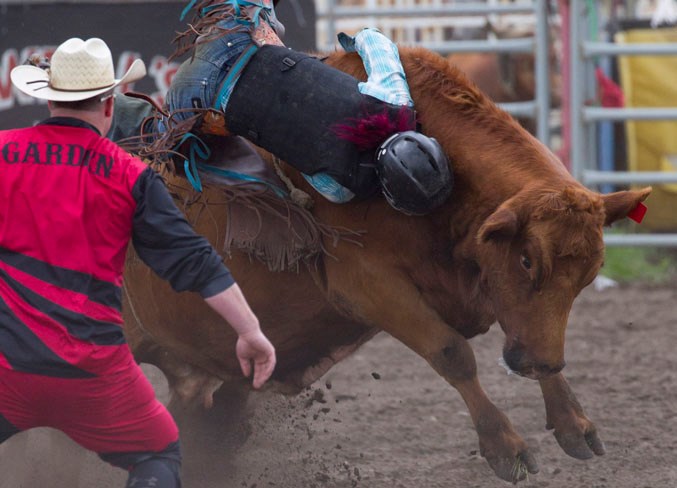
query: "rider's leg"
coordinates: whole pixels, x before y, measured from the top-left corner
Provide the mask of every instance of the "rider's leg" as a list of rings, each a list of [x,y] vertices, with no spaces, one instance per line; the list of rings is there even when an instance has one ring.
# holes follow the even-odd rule
[[[351,37],[343,33],[338,34],[339,41],[347,52],[357,52],[362,59],[367,75],[367,81],[358,83],[358,88],[361,93],[371,96],[392,105],[398,105],[413,106],[404,70],[401,64],[397,46],[389,39],[376,29],[367,28],[357,33],[355,37]],[[304,174],[305,179],[320,193],[329,200],[336,203],[343,203],[351,200],[355,196],[353,192],[339,184],[335,180],[325,173],[317,173],[311,176]]]

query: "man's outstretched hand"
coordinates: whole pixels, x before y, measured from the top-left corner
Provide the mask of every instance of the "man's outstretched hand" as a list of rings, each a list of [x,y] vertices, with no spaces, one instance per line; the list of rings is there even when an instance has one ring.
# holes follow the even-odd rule
[[[260,329],[239,335],[236,347],[236,353],[244,376],[250,377],[252,373],[252,363],[253,365],[253,387],[257,389],[261,387],[270,377],[275,367],[276,361],[276,354],[273,346]]]

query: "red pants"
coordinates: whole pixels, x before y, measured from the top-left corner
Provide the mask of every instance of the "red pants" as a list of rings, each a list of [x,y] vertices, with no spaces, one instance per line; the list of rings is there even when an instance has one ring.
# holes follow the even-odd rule
[[[119,373],[90,379],[65,379],[29,374],[0,368],[0,414],[18,431],[25,430],[35,427],[51,427],[62,431],[82,446],[97,453],[159,452],[178,439],[178,429],[171,415],[156,398],[152,387],[137,364],[132,363],[131,367]],[[0,429],[10,428],[0,423]],[[4,432],[0,432],[1,440]]]

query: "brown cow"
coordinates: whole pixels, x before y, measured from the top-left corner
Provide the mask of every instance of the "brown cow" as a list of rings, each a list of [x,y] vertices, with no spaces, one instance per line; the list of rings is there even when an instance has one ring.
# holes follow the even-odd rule
[[[345,240],[324,243],[330,252],[297,271],[273,273],[243,252],[235,252],[226,260],[278,352],[279,363],[273,378],[288,391],[300,391],[381,330],[389,333],[425,359],[431,367],[459,392],[466,403],[479,437],[480,451],[500,478],[515,482],[538,469],[525,441],[516,433],[507,417],[490,401],[477,380],[475,357],[467,339],[485,332],[497,321],[506,335],[503,357],[513,371],[539,382],[545,401],[547,424],[566,453],[582,460],[604,452],[603,444],[562,375],[566,321],[576,295],[596,277],[604,259],[602,227],[624,217],[650,194],[650,189],[603,195],[590,191],[573,179],[553,153],[474,87],[460,71],[438,55],[421,48],[401,48],[401,56],[424,131],[439,140],[453,164],[456,189],[447,204],[425,217],[408,217],[392,209],[382,198],[336,206],[313,192],[296,171],[285,167],[295,185],[315,195],[314,216],[325,224],[366,231],[359,246]],[[224,382],[244,387],[233,353],[234,335],[196,295],[174,293],[131,255],[126,272],[128,338],[139,360],[159,364],[180,394],[211,404],[212,393]],[[187,206],[188,219],[219,248],[223,246],[227,212],[221,188],[207,187],[201,201],[214,204]],[[365,76],[359,56],[338,52],[329,55],[328,63],[363,80]],[[189,192],[176,191],[188,200]]]

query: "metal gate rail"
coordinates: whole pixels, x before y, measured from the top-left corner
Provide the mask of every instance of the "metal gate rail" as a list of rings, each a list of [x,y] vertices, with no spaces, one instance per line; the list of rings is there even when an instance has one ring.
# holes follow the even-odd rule
[[[581,28],[587,15],[587,8],[583,0],[570,0],[571,17],[569,37],[571,54],[570,63],[571,81],[570,85],[571,133],[571,163],[573,176],[586,185],[593,186],[603,183],[632,184],[671,183],[677,182],[677,172],[652,172],[602,171],[590,169],[590,163],[596,161],[596,145],[594,141],[595,129],[594,123],[601,121],[652,120],[677,120],[677,107],[641,108],[602,108],[585,106],[585,101],[594,95],[594,84],[590,80],[593,65],[592,58],[601,56],[677,55],[677,43],[650,43],[635,45],[621,45],[608,42],[589,41],[586,37],[586,30]],[[677,234],[605,234],[606,245],[659,246],[677,246]]]

